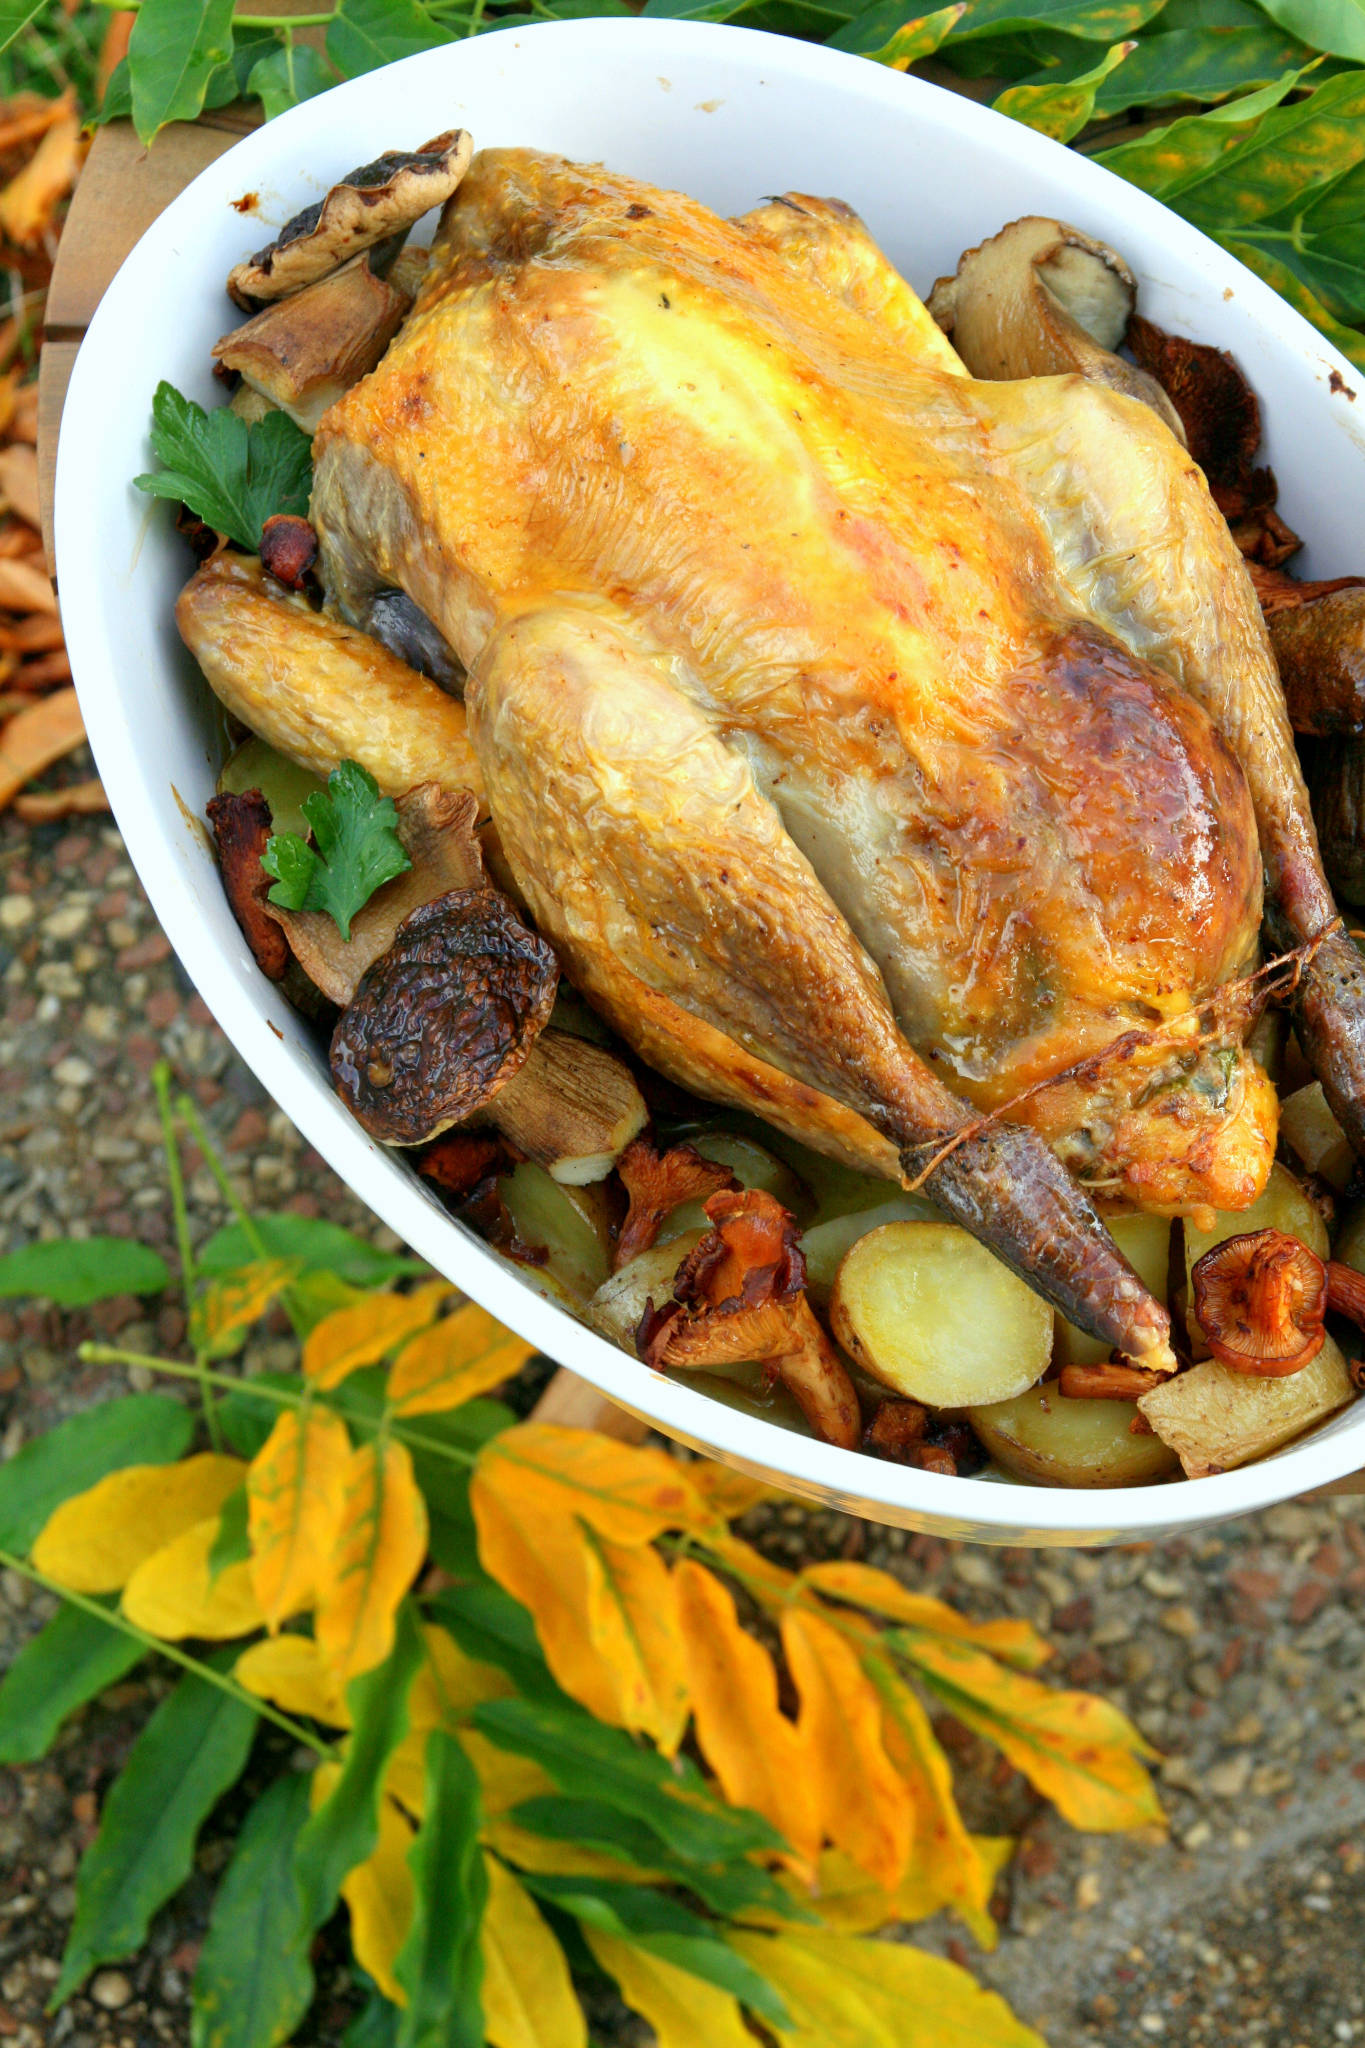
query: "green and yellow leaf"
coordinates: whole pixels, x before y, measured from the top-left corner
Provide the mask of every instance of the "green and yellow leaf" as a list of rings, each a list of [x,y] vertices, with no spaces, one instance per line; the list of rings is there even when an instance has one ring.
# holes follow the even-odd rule
[[[914,1860],[897,1890],[888,1894],[842,1851],[833,1848],[822,1853],[813,1893],[789,1879],[796,1896],[815,1907],[826,1926],[839,1933],[872,1934],[897,1923],[911,1924],[931,1917],[946,1905],[932,1856]],[[980,1863],[984,1881],[991,1891],[1014,1852],[1014,1838],[971,1835],[971,1841]],[[983,1949],[992,1950],[998,1942],[998,1927],[990,1912],[959,1900],[948,1902]],[[786,1924],[773,1918],[762,1923],[774,1927]]]
[[[618,1545],[586,1531],[587,1623],[592,1645],[612,1678],[616,1690],[615,1711],[606,1717],[615,1724],[649,1735],[667,1756],[675,1753],[685,1730],[691,1706],[686,1661],[672,1575],[654,1547]]]
[[[753,2048],[754,2037],[746,2025],[740,2004],[732,1994],[617,1936],[586,1926],[583,1932],[596,1959],[616,1982],[624,2001],[654,2028],[658,2048]]]
[[[807,1770],[817,1799],[823,1833],[890,1893],[901,1883],[908,1863],[914,1816],[910,1792],[887,1753],[882,1736],[882,1701],[864,1671],[856,1649],[830,1621],[794,1606],[782,1614],[782,1645],[801,1701],[796,1731],[805,1744]]]
[[[110,1473],[84,1492],[60,1504],[35,1540],[32,1556],[36,1567],[63,1586],[88,1594],[120,1590],[141,1563],[185,1531],[217,1513],[230,1494],[242,1484],[246,1467],[237,1459],[204,1452],[173,1465],[128,1466]]]
[[[432,1323],[453,1289],[444,1280],[425,1283],[406,1294],[375,1293],[352,1305],[334,1311],[317,1324],[303,1344],[302,1366],[305,1377],[321,1389],[332,1389],[354,1371],[376,1363]]]
[[[862,1663],[881,1696],[883,1712],[883,1738],[888,1752],[910,1795],[914,1814],[910,1859],[901,1885],[914,1899],[932,1895],[936,1906],[950,1907],[969,1925],[979,1924],[986,1913],[994,1881],[964,1823],[954,1795],[949,1764],[920,1701],[877,1648],[867,1648]]]
[[[1095,117],[1096,97],[1101,86],[1138,45],[1130,40],[1114,44],[1093,68],[1063,82],[1025,82],[1006,89],[993,103],[995,110],[1063,143],[1072,140]]]
[[[341,1512],[318,1586],[314,1626],[320,1650],[343,1683],[381,1664],[394,1644],[396,1612],[424,1560],[427,1536],[427,1512],[406,1447],[394,1442],[373,1442],[351,1451],[344,1474]]]
[[[527,1891],[496,1856],[484,1857],[489,1889],[482,1930],[484,2027],[492,2048],[586,2048],[587,2036],[582,2011],[572,1985],[564,1953]]]
[[[483,1507],[492,1498],[502,1502],[528,1530],[536,1530],[544,1517],[580,1519],[609,1542],[642,1545],[670,1528],[690,1528],[700,1533],[715,1526],[715,1515],[693,1485],[687,1468],[655,1449],[628,1445],[598,1433],[529,1422],[494,1436],[483,1449],[471,1485],[471,1498],[483,1548]]]
[[[232,1351],[241,1335],[263,1316],[272,1303],[297,1277],[302,1268],[298,1260],[274,1258],[257,1260],[236,1271],[210,1280],[194,1304],[191,1316],[191,1336],[195,1349],[216,1358]]]
[[[243,1561],[212,1573],[210,1560],[220,1526],[216,1516],[195,1524],[142,1562],[132,1573],[122,1593],[122,1611],[131,1622],[166,1641],[176,1641],[191,1637],[219,1640],[241,1637],[262,1627],[263,1617],[251,1583],[249,1566]]]
[[[312,1638],[288,1632],[250,1645],[236,1661],[235,1675],[242,1686],[290,1714],[314,1719],[328,1726],[349,1727],[351,1718],[343,1687]]]
[[[437,1726],[452,1726],[482,1701],[511,1695],[516,1689],[504,1672],[466,1655],[446,1629],[429,1623],[423,1629],[427,1658],[414,1681],[408,1700],[409,1725],[413,1730],[424,1731]]]
[[[766,1649],[740,1627],[732,1596],[713,1574],[691,1560],[683,1560],[674,1572],[699,1742],[731,1803],[754,1808],[784,1835],[800,1858],[813,1867],[821,1842],[821,1815],[811,1780],[806,1746],[794,1725],[779,1711],[776,1669]]]
[[[268,1626],[274,1631],[285,1617],[313,1604],[341,1519],[352,1446],[346,1428],[337,1416],[322,1408],[282,1411],[266,1442],[249,1467],[246,1479],[252,1584]]]
[[[614,1881],[638,1883],[659,1882],[657,1876],[602,1852],[539,1834],[512,1821],[497,1819],[485,1825],[483,1839],[488,1847],[511,1864],[532,1874],[596,1877]]]
[[[395,1359],[388,1381],[388,1398],[396,1415],[412,1416],[455,1408],[515,1375],[536,1350],[470,1301],[408,1341]]]
[[[1027,1622],[1011,1617],[976,1623],[939,1599],[909,1591],[891,1573],[853,1562],[834,1561],[807,1565],[801,1573],[803,1583],[830,1597],[927,1632],[970,1642],[1026,1672],[1038,1668],[1054,1654],[1051,1647]]]
[[[368,1858],[349,1873],[340,1887],[350,1915],[352,1945],[357,1960],[384,1992],[398,2006],[406,2005],[406,1995],[394,1975],[394,1964],[411,1926],[414,1903],[414,1884],[407,1860],[415,1838],[415,1828],[391,1798],[380,1801],[378,1842]]]
[[[784,2048],[906,2048],[909,2041],[920,2048],[1047,2048],[1040,2035],[1018,2021],[998,1995],[982,1990],[959,1966],[907,1944],[801,1930],[772,1936],[735,1931],[731,1944],[770,1980],[783,1997],[796,2025],[782,2037]]]

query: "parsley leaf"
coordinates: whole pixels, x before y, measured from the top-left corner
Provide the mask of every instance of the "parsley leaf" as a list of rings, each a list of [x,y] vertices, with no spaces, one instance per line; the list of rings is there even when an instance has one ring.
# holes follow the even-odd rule
[[[326,792],[314,791],[301,806],[313,833],[314,846],[291,832],[270,837],[261,865],[276,881],[268,899],[284,909],[327,912],[337,925],[343,939],[349,941],[351,919],[380,887],[412,866],[398,835],[394,801],[381,795],[373,777],[358,764],[348,759],[331,772]]]
[[[210,527],[250,551],[258,551],[265,519],[276,513],[307,514],[312,477],[311,440],[283,411],[273,411],[250,427],[226,405],[208,412],[163,380],[153,396],[151,445],[162,468],[133,479],[139,489],[180,502]]]

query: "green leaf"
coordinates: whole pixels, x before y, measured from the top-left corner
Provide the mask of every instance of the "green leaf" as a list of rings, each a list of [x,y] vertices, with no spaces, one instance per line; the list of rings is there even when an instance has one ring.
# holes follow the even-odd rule
[[[0,1468],[0,1548],[25,1555],[52,1513],[65,1500],[88,1489],[109,1473],[133,1464],[165,1464],[177,1459],[188,1446],[195,1428],[191,1411],[167,1395],[151,1393],[123,1397],[77,1414],[26,1445]]]
[[[277,513],[306,515],[312,476],[311,441],[284,412],[275,410],[250,427],[225,404],[207,412],[164,379],[154,392],[150,440],[161,469],[134,478],[136,488],[183,504],[208,526],[253,553],[259,550],[264,520]]]
[[[372,1986],[365,2006],[341,2038],[341,2048],[397,2048],[400,2010]]]
[[[218,1531],[209,1553],[208,1564],[209,1581],[211,1586],[228,1566],[248,1560],[251,1553],[248,1525],[248,1503],[245,1485],[230,1494],[220,1510]]]
[[[328,1219],[267,1213],[252,1220],[266,1256],[297,1259],[306,1271],[325,1271],[361,1288],[380,1287],[397,1278],[427,1275],[430,1270],[423,1260],[384,1251]],[[256,1255],[241,1223],[232,1223],[212,1234],[196,1256],[197,1269],[205,1276],[218,1276],[252,1262]]]
[[[152,1917],[190,1875],[197,1835],[208,1813],[244,1769],[257,1723],[256,1710],[194,1674],[182,1679],[152,1715],[105,1799],[98,1833],[80,1865],[76,1883],[76,1911],[51,2006],[60,2006],[98,1965],[127,1957],[144,1943]]]
[[[382,885],[413,866],[397,832],[397,811],[392,799],[381,795],[376,780],[357,762],[345,759],[329,774],[326,792],[316,791],[304,799],[302,808],[312,829],[314,846],[289,833],[272,836],[260,861],[263,870],[277,879],[268,900],[292,911],[322,911],[332,917],[345,941],[350,939],[350,920]]]
[[[23,1646],[0,1684],[0,1765],[34,1761],[47,1753],[65,1717],[124,1676],[146,1653],[145,1645],[118,1628],[70,1604],[63,1604],[45,1628]]]
[[[304,1382],[299,1374],[263,1373],[251,1383],[224,1395],[217,1404],[220,1425],[228,1447],[243,1458],[254,1458],[268,1438],[281,1411],[280,1404],[270,1400],[257,1389],[274,1388],[285,1392],[302,1393]]]
[[[884,0],[875,0],[873,7],[858,15],[828,39],[829,46],[862,55],[899,71],[935,52],[966,13],[966,0],[925,15],[905,18],[902,3],[902,22],[888,34],[885,27],[887,12]]]
[[[548,1839],[596,1849],[645,1870],[654,1871],[693,1892],[715,1911],[735,1918],[756,1911],[818,1923],[818,1915],[810,1911],[766,1869],[743,1858],[722,1864],[704,1864],[672,1854],[650,1826],[600,1799],[575,1799],[544,1795],[522,1801],[507,1817],[519,1826]]]
[[[1124,61],[1138,45],[1132,40],[1111,46],[1097,65],[1066,82],[1038,84],[1026,83],[1010,87],[993,102],[995,110],[1063,143],[1071,140],[1094,118],[1097,89]]]
[[[477,1579],[444,1589],[429,1605],[430,1616],[449,1629],[461,1649],[470,1657],[505,1671],[525,1699],[568,1706],[567,1699],[548,1670],[530,1615],[518,1602],[488,1579]]]
[[[1160,12],[1165,0],[1034,0],[1022,11],[1018,0],[970,0],[965,15],[948,40],[950,56],[960,42],[979,36],[1047,30],[1110,44],[1133,34]]]
[[[497,1745],[537,1761],[562,1790],[572,1796],[603,1799],[646,1822],[676,1855],[700,1863],[724,1862],[752,1850],[781,1849],[787,1845],[765,1819],[746,1809],[722,1805],[709,1791],[697,1768],[681,1755],[670,1762],[621,1731],[604,1725],[577,1706],[511,1698],[481,1703],[472,1715],[475,1727]]]
[[[1254,244],[1239,242],[1235,236],[1229,236],[1225,244],[1231,253],[1245,263],[1301,312],[1361,370],[1365,373],[1365,335],[1338,322],[1331,313],[1287,266],[1271,257],[1265,249]]]
[[[1097,154],[1095,160],[1183,212],[1179,200],[1186,188],[1196,193],[1205,180],[1215,177],[1221,164],[1235,160],[1244,147],[1256,151],[1262,118],[1281,103],[1299,81],[1299,72],[1289,72],[1265,87],[1194,116],[1188,116]]]
[[[623,1938],[732,1994],[778,2028],[791,2026],[790,2014],[774,1989],[753,1965],[717,1937],[709,1923],[675,1900],[647,1887],[594,1878],[545,1876],[522,1872],[519,1880],[529,1891],[570,1913],[584,1923]]]
[[[14,41],[46,8],[48,0],[0,0],[0,55],[4,52]]]
[[[164,1261],[148,1247],[132,1240],[107,1235],[78,1240],[61,1239],[37,1243],[0,1257],[0,1297],[42,1296],[65,1308],[76,1308],[124,1294],[148,1295],[163,1290],[170,1277]]]
[[[482,1813],[478,1779],[456,1737],[438,1728],[429,1735],[425,1747],[425,1802],[422,1822],[408,1859],[415,1883],[414,1916],[410,1932],[394,1964],[394,1975],[409,1997],[398,2034],[399,2048],[483,2048],[481,1927],[489,1893],[479,1836]]]
[[[386,1661],[350,1683],[347,1696],[353,1719],[353,1732],[339,1779],[329,1798],[311,1816],[298,1838],[295,1860],[303,1928],[311,1936],[335,1909],[343,1881],[350,1871],[369,1856],[378,1838],[378,1808],[387,1762],[408,1729],[407,1697],[412,1680],[425,1657],[425,1646],[409,1603],[399,1610],[395,1645]]]
[[[133,119],[140,139],[148,145],[164,125],[175,120],[194,121],[203,110],[207,88],[214,72],[231,59],[233,0],[141,0],[128,49]]]
[[[246,86],[247,95],[261,99],[267,121],[294,106],[329,89],[337,83],[336,75],[319,53],[307,45],[290,41],[259,58],[252,67]]]
[[[1365,0],[1262,0],[1265,11],[1279,26],[1315,49],[1365,65]]]
[[[455,39],[451,32],[435,24],[414,0],[339,0],[326,31],[326,56],[345,77],[355,77],[405,57],[442,46]]]
[[[293,1855],[309,1810],[308,1778],[289,1771],[272,1783],[248,1812],[227,1871],[219,1887],[193,1981],[190,2048],[274,2048],[288,2039],[312,2001],[314,1984],[309,1958],[310,1937],[301,1933]]]
[[[1309,62],[1310,51],[1263,20],[1253,26],[1193,28],[1141,38],[1119,72],[1100,85],[1095,97],[1095,114],[1101,117],[1113,116],[1135,107],[1185,100],[1209,103],[1276,81],[1286,72]]]

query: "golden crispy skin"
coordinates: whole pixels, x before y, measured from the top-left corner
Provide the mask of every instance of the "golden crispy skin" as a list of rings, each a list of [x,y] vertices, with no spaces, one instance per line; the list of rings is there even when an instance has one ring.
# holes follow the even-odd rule
[[[470,664],[500,621],[573,595],[605,597],[644,628],[722,741],[746,757],[755,780],[884,978],[901,1032],[958,1095],[992,1109],[1137,1027],[1177,1017],[1254,959],[1261,908],[1256,826],[1245,778],[1200,702],[1126,586],[1111,598],[1086,544],[1095,529],[1091,472],[1055,421],[1096,411],[1093,395],[1074,378],[996,387],[968,380],[918,302],[843,208],[802,200],[726,224],[690,200],[527,151],[479,156],[447,213],[424,294],[382,365],[323,420],[315,508],[330,588],[358,620],[376,588],[403,586]],[[1139,1101],[1105,1096],[1105,1115],[1071,1126],[1071,1160],[1108,1192],[1169,1208],[1254,1199],[1273,1150],[1273,1105],[1234,1051],[1216,1089],[1189,1050],[1169,1057],[1157,1088],[1166,1138],[1173,1091],[1194,1134],[1159,1173]],[[1104,419],[1132,429],[1126,471],[1106,444],[1112,496],[1133,488],[1171,524],[1204,489],[1176,442],[1131,402],[1103,393]],[[1246,632],[1240,562],[1200,528],[1186,555],[1204,554],[1198,597]],[[1046,1100],[1013,1111],[1062,1139]]]

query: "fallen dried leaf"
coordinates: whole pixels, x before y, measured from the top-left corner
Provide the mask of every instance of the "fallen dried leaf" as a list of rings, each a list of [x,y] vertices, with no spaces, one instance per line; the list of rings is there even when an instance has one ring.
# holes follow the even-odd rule
[[[82,154],[80,117],[72,105],[48,129],[31,159],[0,193],[0,228],[6,239],[20,248],[35,247],[53,226],[56,209],[74,182]]]
[[[85,732],[75,691],[69,687],[43,699],[9,720],[0,734],[0,809],[5,808],[30,780],[84,741]]]
[[[91,815],[108,812],[111,808],[102,784],[98,778],[92,778],[55,791],[19,795],[14,799],[13,808],[16,816],[25,823],[40,824],[78,815]]]
[[[0,621],[0,650],[31,654],[55,651],[64,648],[64,638],[60,621],[56,613],[30,613],[16,621]]]
[[[35,528],[41,527],[41,516],[36,451],[26,444],[12,444],[0,449],[0,491],[12,511]]]
[[[36,445],[38,421],[38,387],[36,381],[20,387],[14,400],[12,412],[8,422],[8,434],[11,441],[21,441]]]
[[[45,690],[62,683],[70,683],[72,674],[69,658],[63,648],[30,660],[21,665],[13,679],[16,688],[35,692]]]
[[[50,578],[38,567],[27,560],[0,557],[0,607],[23,613],[40,612],[55,613],[57,609],[56,597]]]
[[[70,115],[75,105],[70,93],[56,99],[45,99],[35,94],[21,94],[8,101],[7,117],[0,124],[0,153],[6,152],[22,144],[37,140],[61,119]]]

